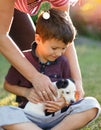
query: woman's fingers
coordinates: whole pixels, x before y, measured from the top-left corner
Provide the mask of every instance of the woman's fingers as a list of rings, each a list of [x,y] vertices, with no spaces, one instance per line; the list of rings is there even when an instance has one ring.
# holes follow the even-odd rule
[[[53,93],[49,90],[43,90],[36,93],[40,96],[40,97],[42,100],[43,101],[47,101],[54,100],[53,95]]]
[[[30,101],[34,103],[37,103],[41,101],[41,99],[36,93],[34,89],[35,88],[29,88],[26,92],[26,96],[25,97]]]
[[[36,103],[40,102],[40,99],[39,99],[35,97],[32,97],[28,100],[31,102],[36,104]]]
[[[49,86],[49,88],[51,91],[53,95],[57,97],[58,93],[57,95],[57,87],[52,84],[52,85]]]
[[[39,79],[35,80],[37,82],[34,83],[34,87],[36,92],[38,95],[42,100],[43,101],[49,100],[47,101],[51,100],[54,100],[54,96],[53,95],[57,96],[55,95],[58,93],[56,92],[56,88],[55,88],[50,80],[46,75],[40,74],[42,76],[36,77]]]

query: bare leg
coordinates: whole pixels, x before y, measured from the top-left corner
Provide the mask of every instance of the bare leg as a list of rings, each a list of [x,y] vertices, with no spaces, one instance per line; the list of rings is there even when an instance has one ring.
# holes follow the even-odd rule
[[[95,108],[88,110],[81,113],[79,113],[67,116],[63,121],[53,128],[50,130],[77,130],[83,127],[96,116],[98,110]]]
[[[29,19],[28,15],[19,11],[15,9],[14,12],[14,18],[9,34],[10,36],[21,50],[25,50],[31,48],[31,44],[34,40],[35,30],[35,26],[31,19]]]
[[[11,125],[3,127],[5,130],[42,130],[42,129],[38,127],[38,126],[33,123],[23,123],[19,124]]]

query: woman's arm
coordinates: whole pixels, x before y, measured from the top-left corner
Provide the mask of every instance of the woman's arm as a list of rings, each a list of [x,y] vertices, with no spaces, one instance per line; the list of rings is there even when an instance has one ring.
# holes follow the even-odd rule
[[[51,83],[50,79],[46,76],[39,73],[29,62],[18,48],[14,42],[8,35],[8,34],[12,20],[14,9],[14,4],[15,0],[1,0],[0,3],[0,51],[17,70],[25,77],[34,85],[35,91],[36,89],[38,94],[44,101],[44,97],[41,92],[44,91],[45,91],[49,94],[45,97],[52,100],[52,93],[55,93],[55,90]]]
[[[71,43],[70,47],[69,45],[68,48],[66,50],[65,54],[64,54],[68,59],[70,66],[71,76],[72,78],[75,82],[77,87],[79,98],[82,98],[84,95],[84,91],[82,85],[82,79],[80,67],[78,61],[78,59],[75,47],[74,43],[75,42]],[[66,11],[69,13],[69,10],[70,6],[68,3],[63,6],[59,7],[58,8],[58,9]],[[77,0],[80,2],[81,2],[81,0]],[[51,7],[56,8],[58,7],[53,7],[53,6]]]
[[[70,66],[71,76],[72,78],[75,82],[79,96],[79,98],[82,98],[84,95],[84,91],[82,85],[82,78],[80,69],[78,61],[78,59],[76,51],[74,44],[75,43],[71,43],[67,48],[64,54],[68,59]]]

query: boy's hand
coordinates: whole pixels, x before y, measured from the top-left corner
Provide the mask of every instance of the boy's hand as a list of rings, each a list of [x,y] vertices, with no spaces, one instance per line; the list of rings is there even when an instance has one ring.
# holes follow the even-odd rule
[[[63,107],[67,105],[67,104],[64,98],[62,97],[58,99],[56,100],[58,101],[47,101],[45,104],[45,108],[47,111],[48,112],[55,112],[62,109]]]

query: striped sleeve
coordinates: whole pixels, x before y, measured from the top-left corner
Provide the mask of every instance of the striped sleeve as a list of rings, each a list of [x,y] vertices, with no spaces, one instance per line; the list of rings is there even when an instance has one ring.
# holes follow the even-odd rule
[[[57,7],[62,6],[66,4],[74,5],[80,0],[49,0],[49,1],[53,6]]]
[[[27,0],[16,0],[15,4],[15,8],[23,12],[28,13],[28,10],[26,4],[27,6]]]
[[[34,1],[29,4],[28,5],[28,1],[26,0],[16,0],[15,4],[15,8],[25,13],[27,13],[31,15],[32,15],[36,14],[40,6],[43,1],[44,0],[38,0],[36,1],[32,0]]]
[[[53,6],[57,7],[62,6],[68,3],[70,1],[68,0],[49,0],[49,1]]]

